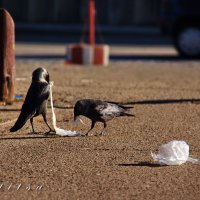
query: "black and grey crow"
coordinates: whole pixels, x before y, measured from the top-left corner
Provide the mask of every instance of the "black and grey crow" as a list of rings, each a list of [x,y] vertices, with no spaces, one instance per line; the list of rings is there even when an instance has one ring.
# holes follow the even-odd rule
[[[51,131],[53,130],[50,127],[47,122],[46,115],[47,106],[47,102],[50,92],[49,74],[46,69],[42,68],[38,68],[33,71],[32,76],[32,82],[29,88],[23,105],[22,104],[21,112],[15,124],[10,130],[10,132],[14,132],[22,128],[29,118],[32,127],[33,133],[35,133],[33,125],[33,118],[41,114],[42,114],[44,121]]]
[[[86,132],[86,137],[90,131],[94,128],[96,122],[101,122],[104,124],[104,128],[102,130],[100,134],[102,135],[104,130],[105,129],[107,125],[106,122],[116,117],[123,116],[135,116],[132,114],[127,113],[127,110],[134,107],[128,107],[118,104],[110,103],[105,101],[89,99],[84,99],[76,102],[74,109],[74,121],[76,121],[79,117],[81,115],[91,119],[92,122],[91,127],[87,133]]]

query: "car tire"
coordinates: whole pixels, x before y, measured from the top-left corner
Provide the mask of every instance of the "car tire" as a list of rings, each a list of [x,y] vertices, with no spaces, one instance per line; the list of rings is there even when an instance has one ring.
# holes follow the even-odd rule
[[[200,58],[200,27],[196,26],[188,26],[179,30],[175,36],[174,39],[175,46],[181,56],[189,58]]]

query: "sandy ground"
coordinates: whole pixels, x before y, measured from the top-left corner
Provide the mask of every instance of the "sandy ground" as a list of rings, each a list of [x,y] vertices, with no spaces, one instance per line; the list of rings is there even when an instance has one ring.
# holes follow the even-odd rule
[[[135,107],[131,112],[135,114],[136,118],[124,117],[115,119],[109,122],[106,133],[103,137],[95,136],[102,129],[102,124],[98,124],[88,137],[65,138],[53,135],[44,135],[48,129],[43,122],[42,117],[38,117],[34,121],[37,134],[31,134],[31,127],[29,122],[19,131],[15,133],[9,133],[9,129],[14,123],[19,114],[22,102],[19,101],[10,106],[0,106],[0,199],[53,199],[134,199],[138,200],[147,199],[167,199],[196,200],[200,199],[200,166],[187,163],[180,166],[161,166],[154,162],[151,156],[151,151],[155,152],[161,144],[177,139],[186,141],[190,146],[190,151],[193,157],[200,158],[200,149],[199,145],[200,137],[200,62],[192,61],[135,61],[121,61],[111,62],[109,67],[79,66],[64,65],[63,60],[17,60],[16,94],[24,97],[31,81],[30,77],[33,70],[40,65],[47,68],[54,83],[53,94],[56,113],[59,127],[74,130],[84,133],[90,128],[90,120],[82,118],[86,125],[73,125],[71,121],[73,117],[73,105],[80,98],[93,98],[126,103]],[[17,48],[19,54],[29,51],[23,46]],[[51,123],[51,112],[49,107],[48,120]]]

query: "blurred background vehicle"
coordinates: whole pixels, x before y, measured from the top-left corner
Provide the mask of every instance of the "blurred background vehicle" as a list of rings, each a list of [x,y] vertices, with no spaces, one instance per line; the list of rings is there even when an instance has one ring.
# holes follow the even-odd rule
[[[175,47],[178,51],[181,56],[193,58],[196,57],[200,57],[200,1],[198,0],[161,0],[161,4],[160,27],[162,31],[162,33],[166,35],[170,35],[173,40],[174,45]]]
[[[136,45],[148,45],[171,46],[172,40],[176,49],[180,55],[189,58],[200,57],[200,0],[112,0],[103,1],[95,0],[96,8],[96,25],[97,43],[117,44]],[[82,41],[87,42],[88,4],[88,0],[28,0],[0,0],[0,6],[8,10],[14,19],[16,26],[16,40],[19,42],[53,42],[72,43]],[[165,36],[171,36],[171,39]]]

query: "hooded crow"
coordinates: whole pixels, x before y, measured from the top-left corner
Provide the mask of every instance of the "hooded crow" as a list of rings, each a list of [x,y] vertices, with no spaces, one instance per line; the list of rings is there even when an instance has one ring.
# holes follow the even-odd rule
[[[33,118],[41,114],[43,117],[44,121],[50,130],[51,132],[52,130],[50,127],[47,122],[46,115],[47,106],[47,102],[50,92],[49,78],[49,74],[45,68],[38,68],[33,71],[32,76],[32,82],[29,88],[23,105],[22,104],[21,112],[15,124],[10,130],[10,132],[14,132],[22,128],[29,118],[32,127],[33,133],[35,133],[33,123]]]
[[[84,116],[90,119],[91,119],[92,122],[91,127],[87,133],[86,132],[86,137],[90,131],[94,128],[96,122],[101,122],[105,125],[104,126],[100,134],[102,135],[104,130],[105,129],[107,125],[106,122],[116,117],[123,116],[131,116],[133,117],[135,115],[127,113],[127,110],[134,107],[128,107],[121,105],[99,100],[88,99],[84,99],[76,102],[74,109],[74,121],[78,120],[80,115]]]

